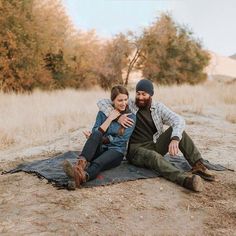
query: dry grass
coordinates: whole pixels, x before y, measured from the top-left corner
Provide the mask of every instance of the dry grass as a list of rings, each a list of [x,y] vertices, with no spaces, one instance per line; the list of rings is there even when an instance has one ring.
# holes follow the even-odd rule
[[[232,123],[236,124],[236,108],[233,109],[235,110],[231,109],[233,110],[228,110],[225,119],[226,117],[226,120]]]
[[[74,130],[91,125],[94,120],[97,111],[96,102],[99,98],[108,96],[110,94],[100,91],[96,91],[96,90],[88,92],[84,91],[64,90],[65,91],[43,92],[37,91],[30,95],[0,94],[0,148],[3,149],[11,145],[33,145],[37,143],[46,141]]]
[[[207,82],[201,85],[192,86],[188,85],[177,86],[167,87],[158,87],[156,90],[155,98],[161,101],[169,106],[174,107],[178,110],[178,105],[182,106],[179,110],[181,112],[183,105],[190,112],[197,114],[204,114],[209,106],[214,107],[220,107],[225,114],[232,113],[231,110],[235,110],[236,98],[236,93],[235,95],[236,88],[236,84],[231,84],[219,83],[211,81],[212,82]]]
[[[26,95],[6,94],[0,93],[0,149],[5,149],[11,146],[33,145],[55,139],[57,137],[68,133],[74,130],[85,127],[89,127],[93,124],[97,110],[96,101],[101,98],[105,97],[109,97],[109,93],[100,90],[82,91],[68,90],[48,92],[35,91],[32,95]],[[222,111],[228,121],[235,123],[235,114],[231,111],[235,111],[236,97],[235,93],[236,87],[235,83],[230,85],[215,83],[204,83],[206,84],[195,86],[189,86],[185,85],[181,86],[161,87],[156,88],[154,99],[158,99],[179,113],[185,109],[196,114],[203,114],[209,106],[217,106],[224,107]],[[134,93],[132,90],[131,97],[134,97]]]

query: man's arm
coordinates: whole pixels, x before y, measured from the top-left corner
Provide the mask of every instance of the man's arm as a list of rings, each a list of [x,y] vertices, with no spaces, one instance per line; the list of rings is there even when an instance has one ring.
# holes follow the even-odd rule
[[[97,105],[99,109],[99,111],[103,112],[107,117],[108,117],[112,110],[113,112],[114,108],[112,105],[112,103],[110,99],[102,99],[98,101],[97,104]]]
[[[97,103],[97,105],[100,111],[101,111],[107,116],[109,115],[112,110],[114,110],[114,107],[112,105],[112,101],[109,99],[100,99]],[[138,109],[135,104],[135,101],[131,99],[128,99],[128,104],[130,111],[134,114],[136,114],[137,113]]]
[[[132,134],[133,131],[135,126],[134,127],[134,123],[133,125],[127,128],[125,128],[124,133],[121,135],[113,136],[109,135],[108,137],[110,141],[110,143],[114,145],[115,146],[126,146],[126,144]],[[134,121],[136,120],[136,116],[133,114],[129,116],[131,117],[130,118],[134,120]]]
[[[168,151],[170,155],[175,156],[179,153],[179,143],[182,137],[182,134],[184,130],[185,126],[185,122],[183,118],[168,108],[163,104],[160,104],[161,111],[161,115],[162,121],[163,123],[172,127],[171,141],[168,148]]]
[[[100,111],[102,112],[108,117],[110,114],[114,109],[114,108],[110,99],[102,99],[97,102],[97,105]],[[134,122],[131,118],[128,117],[129,114],[122,114],[117,121],[119,123],[125,128],[133,126]],[[129,107],[131,110],[132,111],[131,107],[134,106],[131,100],[129,98]]]
[[[182,137],[182,134],[185,128],[185,122],[183,118],[168,108],[163,104],[160,104],[161,116],[163,123],[172,127],[173,131],[172,132],[171,139],[180,141]],[[179,137],[179,140],[178,139]]]

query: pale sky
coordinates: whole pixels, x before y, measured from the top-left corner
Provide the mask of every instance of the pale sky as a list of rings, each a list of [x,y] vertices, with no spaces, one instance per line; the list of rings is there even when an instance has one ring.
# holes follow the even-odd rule
[[[195,37],[200,38],[205,48],[225,56],[229,56],[236,53],[236,0],[62,0],[70,17],[77,29],[88,30],[95,29],[98,35],[102,37],[111,37],[120,32],[125,32],[128,30],[139,32],[145,27],[151,24],[160,13],[164,11],[169,11],[173,16],[175,21],[181,24],[186,24],[194,33]]]

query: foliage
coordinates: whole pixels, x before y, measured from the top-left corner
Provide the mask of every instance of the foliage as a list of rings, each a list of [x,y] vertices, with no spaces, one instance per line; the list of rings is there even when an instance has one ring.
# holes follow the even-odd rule
[[[102,59],[102,63],[101,67],[99,71],[100,77],[100,84],[102,88],[106,89],[110,88],[115,84],[123,84],[123,78],[122,74],[124,69],[127,67],[129,59],[129,55],[131,54],[131,46],[127,38],[124,34],[119,34],[107,43],[102,49],[104,57]]]
[[[176,24],[169,15],[163,15],[155,22],[144,30],[142,36],[135,36],[131,31],[126,35],[121,33],[109,40],[102,40],[98,38],[95,31],[82,32],[74,29],[60,0],[0,0],[0,90],[7,92],[20,92],[31,91],[36,88],[47,89],[54,89],[70,87],[75,88],[88,88],[98,85],[105,89],[109,89],[115,84],[128,84],[129,75],[135,66],[142,70],[144,76],[158,83],[166,84],[181,83],[187,83],[194,84],[205,80],[206,76],[203,71],[209,60],[209,54],[203,50],[201,44],[193,38],[190,31],[186,28]]]
[[[139,66],[142,70],[144,76],[160,84],[180,84],[184,83],[195,84],[204,81],[207,77],[203,70],[209,64],[209,54],[202,49],[200,42],[192,37],[192,33],[185,27],[177,25],[168,14],[164,14],[155,22],[149,27],[145,29],[142,36],[138,41],[142,48],[142,53],[139,62]]]

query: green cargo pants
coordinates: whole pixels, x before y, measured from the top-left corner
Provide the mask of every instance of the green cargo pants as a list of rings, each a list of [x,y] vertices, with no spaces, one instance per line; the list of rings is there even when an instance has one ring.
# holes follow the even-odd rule
[[[165,178],[182,186],[185,178],[189,175],[187,173],[180,170],[174,166],[169,162],[162,157],[168,152],[168,147],[171,140],[172,128],[170,127],[163,133],[159,137],[155,144],[153,141],[141,143],[130,144],[128,149],[127,158],[131,164],[138,166],[143,167],[154,170],[161,174]],[[194,163],[202,158],[200,153],[194,144],[192,140],[184,130],[182,135],[182,139],[179,143],[179,148],[182,153],[192,167]]]

